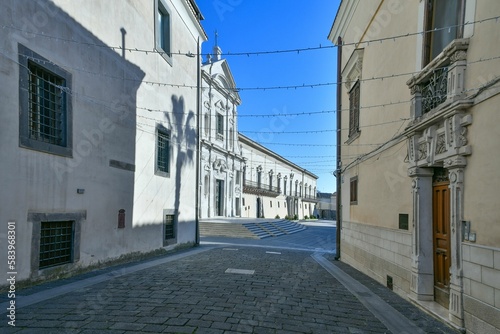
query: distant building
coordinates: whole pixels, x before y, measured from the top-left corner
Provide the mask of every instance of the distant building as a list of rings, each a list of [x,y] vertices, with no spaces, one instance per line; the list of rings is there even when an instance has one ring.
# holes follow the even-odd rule
[[[202,108],[200,136],[201,140],[201,157],[200,162],[201,178],[200,218],[217,217],[236,217],[241,216],[242,176],[244,161],[238,139],[238,127],[237,108],[241,103],[240,97],[236,90],[236,86],[227,61],[221,58],[221,49],[215,45],[214,54],[202,65]]]
[[[278,216],[281,218],[300,219],[313,216],[315,205],[317,201],[316,194],[316,187],[317,176],[284,158],[240,133],[239,140],[242,147],[242,153],[245,159],[243,178],[242,216],[256,218],[274,218]]]
[[[341,158],[336,176],[341,188],[339,195],[342,210],[338,222],[341,228],[340,258],[428,310],[441,316],[468,333],[500,333],[500,208],[498,199],[500,159],[499,123],[500,85],[500,45],[498,41],[500,2],[468,0],[374,1],[342,0],[328,38],[341,48],[341,91],[338,97],[343,107],[338,127],[341,132]]]
[[[238,132],[238,114],[237,107],[242,103],[227,60],[221,58],[221,49],[216,45],[202,68],[202,108],[200,136],[201,140],[201,158],[200,163],[201,177],[200,218],[219,217],[233,217],[270,218],[281,217],[300,218],[312,216],[316,200],[316,176]]]
[[[336,220],[336,193],[327,193],[317,192],[317,198],[318,202],[314,214],[318,219]]]
[[[196,59],[175,52],[201,53],[200,44],[208,38],[200,24],[201,14],[193,0],[117,1],[77,1],[5,1],[0,12],[2,48],[0,52],[0,93],[2,121],[0,125],[0,204],[0,244],[5,246],[7,233],[15,224],[16,240],[16,266],[8,270],[6,249],[0,253],[0,280],[5,283],[7,272],[17,271],[17,280],[37,280],[70,272],[125,256],[196,243],[196,204],[195,200],[197,155],[196,100],[197,69]]]

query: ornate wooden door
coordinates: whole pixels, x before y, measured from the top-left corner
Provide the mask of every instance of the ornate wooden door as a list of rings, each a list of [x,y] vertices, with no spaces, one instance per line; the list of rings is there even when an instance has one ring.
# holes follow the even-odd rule
[[[435,301],[447,308],[449,307],[449,299],[450,259],[450,199],[449,182],[441,182],[433,184],[433,227],[434,261],[434,291]]]

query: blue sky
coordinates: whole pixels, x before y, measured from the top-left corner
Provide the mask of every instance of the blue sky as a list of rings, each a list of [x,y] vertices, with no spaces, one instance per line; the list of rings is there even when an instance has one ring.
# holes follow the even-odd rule
[[[330,47],[314,51],[236,56],[222,56],[227,59],[237,86],[242,89],[240,93],[242,104],[238,109],[239,117],[239,131],[258,142],[318,176],[318,190],[324,192],[334,192],[336,184],[332,173],[335,168],[335,143],[336,115],[332,112],[304,115],[289,115],[335,110],[336,104],[335,100],[336,86],[332,85],[313,88],[250,90],[244,88],[257,88],[310,85],[336,82],[336,49],[327,38],[329,32],[339,5],[339,0],[286,1],[282,0],[196,0],[205,18],[202,24],[210,39],[203,44],[203,53],[211,53],[215,42],[215,31],[218,31],[218,44],[224,53],[231,53],[299,49],[322,46]],[[286,114],[289,116],[269,117],[274,114]]]

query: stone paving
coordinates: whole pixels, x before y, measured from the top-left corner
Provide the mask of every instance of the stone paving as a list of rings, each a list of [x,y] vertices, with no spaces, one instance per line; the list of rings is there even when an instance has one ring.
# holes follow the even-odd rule
[[[16,315],[16,328],[9,327],[4,312],[0,324],[0,333],[228,333],[391,333],[387,326],[366,307],[362,297],[355,296],[316,260],[321,258],[337,269],[351,276],[353,281],[360,282],[391,305],[423,333],[458,333],[397,296],[393,292],[346,265],[333,260],[333,256],[316,250],[294,250],[289,241],[286,248],[279,249],[279,237],[274,239],[278,246],[269,244],[237,245],[235,241],[231,243],[204,245],[176,256],[169,255],[164,259],[158,259],[152,262],[147,261],[128,272],[133,265],[123,266],[114,271],[108,271],[103,280],[95,279],[96,284],[89,284],[78,287],[78,283],[93,278],[88,273],[84,279],[75,278],[70,281],[76,285],[74,291],[51,298],[51,292],[55,294],[69,284],[62,282],[33,288],[19,293],[27,298],[38,291],[47,294],[44,300],[18,309]],[[315,228],[309,226],[310,239]],[[382,302],[381,311],[386,311]]]

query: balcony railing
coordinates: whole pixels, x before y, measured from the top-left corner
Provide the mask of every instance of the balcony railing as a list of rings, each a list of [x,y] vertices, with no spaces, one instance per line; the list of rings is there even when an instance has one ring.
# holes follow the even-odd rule
[[[411,115],[414,120],[417,120],[434,109],[439,110],[443,107],[463,98],[465,89],[464,84],[465,71],[466,67],[467,51],[469,43],[469,39],[456,39],[449,45],[434,59],[423,69],[409,80],[407,84],[410,89],[413,96],[412,100]]]
[[[276,197],[280,194],[280,192],[278,188],[270,185],[251,181],[245,180],[243,190],[245,193],[249,193],[262,195]]]
[[[277,187],[266,184],[250,181],[244,180],[243,192],[246,193],[275,197],[279,196],[281,194],[281,190]],[[298,192],[291,197],[300,198],[304,200],[311,202],[318,202],[318,197],[311,195],[305,195],[301,196]]]
[[[434,70],[428,81],[421,85],[422,103],[422,112],[426,113],[435,108],[442,103],[446,101],[447,97],[448,68],[449,67],[442,67]]]

